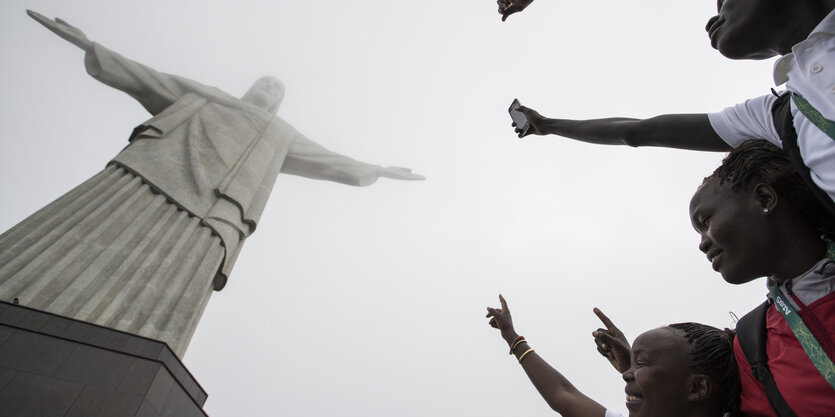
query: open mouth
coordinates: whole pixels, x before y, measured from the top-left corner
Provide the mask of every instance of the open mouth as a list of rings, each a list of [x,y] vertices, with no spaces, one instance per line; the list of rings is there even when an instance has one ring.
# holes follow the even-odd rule
[[[722,251],[720,250],[712,250],[706,253],[706,255],[708,260],[712,265],[714,269],[716,269],[718,262],[720,255],[721,257]]]
[[[716,251],[718,252],[709,253],[707,257],[710,263],[711,261],[711,265],[714,270],[718,271],[718,267],[722,252],[720,251]]]
[[[630,410],[630,414],[638,412],[641,408],[644,398],[640,395],[634,394],[630,394],[626,393],[626,400],[625,405],[628,410]]]

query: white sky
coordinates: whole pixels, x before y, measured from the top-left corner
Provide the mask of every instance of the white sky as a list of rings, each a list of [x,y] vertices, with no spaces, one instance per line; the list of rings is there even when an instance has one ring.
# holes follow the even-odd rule
[[[283,80],[288,89],[279,115],[315,141],[365,162],[409,167],[429,178],[420,184],[382,180],[367,189],[280,175],[257,232],[246,244],[224,291],[214,294],[183,361],[210,395],[204,409],[211,415],[374,416],[547,415],[551,413],[484,317],[486,305],[496,305],[499,291],[507,297],[518,329],[541,355],[589,395],[608,407],[624,409],[623,381],[596,352],[590,333],[600,325],[590,309],[598,305],[632,338],[643,331],[675,321],[698,321],[722,327],[730,324],[729,310],[740,315],[757,305],[766,293],[762,281],[735,287],[724,283],[697,248],[698,237],[689,224],[687,206],[693,190],[719,164],[722,154],[587,145],[552,136],[515,139],[506,110],[514,96],[549,117],[592,118],[615,116],[648,117],[663,113],[712,111],[769,91],[771,62],[731,62],[711,49],[703,25],[714,12],[715,1],[623,0],[573,1],[540,0],[502,24],[494,0],[422,1],[129,1],[6,0],[0,3],[0,226],[4,231],[100,170],[125,145],[132,128],[150,117],[133,99],[90,78],[83,69],[82,51],[52,34],[25,15],[25,8],[62,18],[84,30],[91,39],[158,70],[183,75],[240,96],[258,76],[270,74]]]

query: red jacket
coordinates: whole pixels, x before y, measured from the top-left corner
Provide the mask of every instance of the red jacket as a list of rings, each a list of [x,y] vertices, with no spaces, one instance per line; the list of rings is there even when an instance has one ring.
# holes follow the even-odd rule
[[[766,320],[767,331],[766,346],[769,368],[782,395],[788,404],[798,416],[832,416],[835,411],[835,390],[824,378],[810,360],[782,315],[772,305],[768,310]],[[804,308],[797,298],[792,299],[802,307],[798,313],[830,357],[835,359],[835,292],[831,292]],[[741,409],[744,414],[750,416],[775,416],[761,384],[754,377],[738,342],[735,340],[734,347],[742,384]]]

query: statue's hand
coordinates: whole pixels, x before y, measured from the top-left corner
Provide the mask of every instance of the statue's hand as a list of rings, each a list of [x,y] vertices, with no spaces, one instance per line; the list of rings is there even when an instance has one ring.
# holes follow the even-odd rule
[[[426,178],[421,175],[412,173],[411,169],[399,167],[395,167],[381,167],[378,171],[378,175],[382,177],[400,180],[423,180]]]
[[[66,40],[74,44],[85,51],[89,51],[93,49],[93,44],[81,30],[71,25],[59,18],[52,20],[36,12],[30,10],[26,10],[28,15],[54,33]]]

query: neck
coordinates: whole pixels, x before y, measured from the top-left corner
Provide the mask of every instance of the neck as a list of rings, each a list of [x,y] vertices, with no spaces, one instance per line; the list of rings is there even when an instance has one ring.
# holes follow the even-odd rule
[[[799,2],[793,3],[790,7],[791,15],[785,17],[784,37],[774,46],[775,51],[781,55],[789,54],[793,46],[807,38],[818,24],[835,8],[835,0],[827,0],[819,2]]]
[[[826,243],[822,240],[818,238],[793,241],[785,247],[785,250],[781,256],[785,261],[770,277],[775,283],[784,283],[802,274],[811,268],[825,256],[826,250]]]

